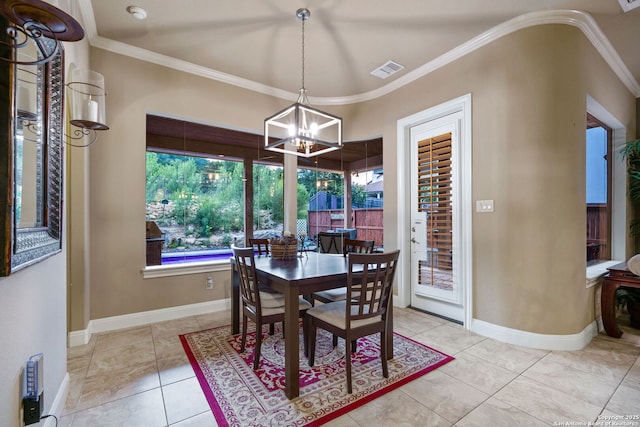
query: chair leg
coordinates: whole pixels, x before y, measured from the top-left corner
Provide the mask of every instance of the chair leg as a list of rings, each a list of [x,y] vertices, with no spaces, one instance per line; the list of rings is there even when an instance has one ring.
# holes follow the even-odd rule
[[[313,296],[313,294],[306,294],[302,297],[312,305],[312,307],[314,306],[314,302],[315,300]]]
[[[241,341],[241,347],[240,351],[242,354],[245,350],[246,339],[247,329],[247,316],[243,314],[242,336]]]
[[[316,335],[316,328],[315,323],[314,325],[310,318],[308,321],[308,363],[310,367],[314,367],[315,357]]]
[[[302,316],[303,322],[302,326],[303,328],[303,336],[304,354],[307,358],[309,355],[309,322],[310,324],[309,316],[307,316],[305,312]]]
[[[387,353],[386,338],[386,334],[383,330],[380,334],[381,352],[383,377],[388,378],[389,376],[388,372]]]
[[[355,354],[357,351],[357,339],[351,342],[351,352]]]
[[[334,348],[337,347],[338,343],[338,337],[337,335],[333,335],[332,342]]]
[[[348,394],[352,394],[352,382],[351,361],[351,353],[348,348],[348,346],[345,346],[346,369],[347,383],[347,390]]]
[[[262,324],[258,322],[256,322],[256,336],[254,352],[254,356],[253,369],[257,370],[259,366],[259,362],[261,350],[262,334]]]
[[[274,335],[275,331],[275,323],[270,323],[269,326],[269,335]]]

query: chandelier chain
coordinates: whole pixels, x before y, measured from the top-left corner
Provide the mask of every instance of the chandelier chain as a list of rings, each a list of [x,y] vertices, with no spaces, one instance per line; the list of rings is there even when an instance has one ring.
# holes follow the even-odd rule
[[[305,23],[306,19],[303,18],[302,21],[302,56],[301,54],[302,60],[302,68],[301,89],[305,91],[305,77],[304,79],[305,73]]]

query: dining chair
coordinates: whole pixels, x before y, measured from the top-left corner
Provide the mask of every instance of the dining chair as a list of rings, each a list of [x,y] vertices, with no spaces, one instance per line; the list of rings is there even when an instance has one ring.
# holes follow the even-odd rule
[[[260,285],[256,273],[253,247],[243,248],[232,247],[238,274],[241,293],[243,318],[241,347],[240,352],[245,352],[247,329],[249,317],[256,325],[256,341],[254,353],[253,369],[258,370],[262,341],[262,325],[267,324],[272,325],[277,322],[284,322],[285,298],[283,294]],[[303,334],[305,354],[308,354],[308,319],[305,312],[312,305],[300,296],[299,301],[299,315],[303,320]]]
[[[317,234],[318,246],[319,252],[324,253],[343,253],[344,241],[345,239],[349,238],[350,234],[349,232],[320,232]]]
[[[343,250],[343,255],[345,256],[349,253],[372,253],[375,245],[375,240],[364,240],[348,239],[344,239]]]
[[[375,244],[374,240],[366,240],[344,239],[343,250],[343,254],[345,257],[350,253],[372,253]],[[317,301],[325,303],[333,302],[343,300],[346,298],[346,288],[344,287],[316,292],[312,294],[312,305]]]
[[[378,333],[380,334],[380,348],[383,376],[388,379],[387,352],[386,342],[388,331],[389,312],[397,263],[400,250],[391,252],[370,254],[359,254],[353,253],[348,255],[347,292],[346,300],[324,304],[308,309],[306,315],[309,321],[308,344],[308,360],[310,368],[314,366],[317,328],[321,328],[345,340],[345,351],[348,394],[352,394],[352,381],[351,354],[353,350],[353,346],[346,345],[362,337]]]
[[[268,239],[260,238],[250,238],[249,243],[252,248],[257,248],[258,255],[261,256],[263,252],[268,256],[270,252],[269,251],[269,241]]]

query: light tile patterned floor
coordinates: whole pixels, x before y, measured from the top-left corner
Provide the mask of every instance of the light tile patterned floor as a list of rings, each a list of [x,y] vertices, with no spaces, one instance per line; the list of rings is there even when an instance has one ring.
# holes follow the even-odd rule
[[[327,424],[331,427],[410,426],[502,426],[589,425],[597,420],[604,421],[599,425],[640,426],[640,419],[628,420],[640,415],[640,331],[620,325],[625,333],[619,341],[600,334],[584,349],[572,352],[535,350],[506,344],[467,332],[461,326],[409,309],[395,309],[396,332],[455,356],[456,360]],[[179,334],[229,324],[229,312],[221,312],[108,333],[94,335],[88,345],[68,349],[68,369],[71,379],[71,389],[60,426],[96,427],[101,426],[135,427],[146,426],[217,426],[178,339]]]

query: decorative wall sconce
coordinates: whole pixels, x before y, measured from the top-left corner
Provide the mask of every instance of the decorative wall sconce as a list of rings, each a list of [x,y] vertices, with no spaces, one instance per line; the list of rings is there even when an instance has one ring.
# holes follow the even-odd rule
[[[78,41],[84,38],[84,31],[81,25],[72,17],[63,11],[41,0],[4,0],[0,5],[0,14],[9,21],[6,31],[8,42],[0,41],[0,45],[7,47],[10,57],[0,57],[3,61],[17,64],[21,76],[33,75],[37,80],[37,73],[29,70],[30,66],[48,63],[62,51],[61,42],[65,41],[69,42]],[[105,99],[106,93],[103,76],[93,71],[76,69],[72,73],[71,80],[67,85],[72,95],[72,111],[70,124],[78,128],[69,139],[78,141],[89,134],[91,140],[86,144],[67,144],[78,147],[86,147],[96,142],[97,136],[95,131],[108,129],[105,118]],[[38,83],[23,77],[17,80],[16,95],[16,113],[23,124],[35,133],[39,131],[35,124],[39,113],[36,87]]]
[[[60,42],[67,41],[71,42],[80,40],[84,38],[84,31],[81,25],[72,17],[63,11],[41,0],[3,0],[0,6],[0,12],[10,23],[6,32],[9,38],[9,42],[0,42],[0,44],[10,48],[11,58],[0,57],[3,61],[25,65],[32,65],[43,64],[50,61],[60,50]],[[15,52],[32,44],[31,42],[35,43],[40,55],[32,61],[25,62],[16,57]],[[54,40],[54,43],[46,43],[46,39]]]
[[[91,70],[86,70],[76,69],[72,71],[71,79],[67,86],[71,92],[71,111],[70,124],[80,129],[73,130],[73,136],[67,135],[68,139],[79,140],[86,136],[90,136],[89,142],[85,144],[79,144],[67,143],[75,147],[87,147],[94,143],[97,139],[97,131],[110,129],[106,123],[106,115],[105,102],[106,92],[104,78],[101,74]]]

